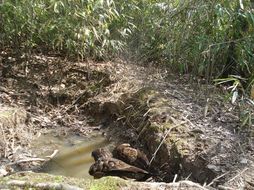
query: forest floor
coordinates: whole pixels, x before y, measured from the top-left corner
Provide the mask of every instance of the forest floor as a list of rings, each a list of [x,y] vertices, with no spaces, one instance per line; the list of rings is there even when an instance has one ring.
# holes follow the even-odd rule
[[[231,104],[223,95],[223,89],[204,84],[203,80],[195,80],[188,76],[174,76],[166,70],[143,66],[117,60],[113,62],[71,62],[55,57],[33,55],[29,60],[18,60],[9,56],[1,57],[2,61],[0,77],[0,119],[1,123],[0,154],[0,176],[7,176],[16,172],[30,170],[41,165],[46,159],[39,158],[31,147],[31,143],[42,134],[54,131],[55,135],[64,136],[70,133],[82,136],[88,136],[94,132],[105,133],[107,137],[120,142],[127,141],[133,144],[140,143],[140,147],[149,147],[145,151],[154,162],[163,165],[164,157],[173,159],[171,154],[174,146],[178,146],[179,138],[186,139],[181,144],[181,148],[176,148],[181,157],[178,169],[182,172],[168,172],[173,176],[168,177],[163,176],[161,181],[170,182],[173,177],[175,181],[189,179],[202,184],[204,188],[237,189],[245,188],[254,189],[254,176],[253,172],[254,166],[254,146],[253,137],[248,129],[241,128],[237,105]],[[156,146],[152,148],[148,143],[150,136],[139,139],[144,130],[131,127],[133,123],[127,119],[124,111],[118,109],[126,110],[132,107],[139,109],[129,102],[131,98],[144,89],[150,89],[145,102],[145,109],[137,113],[149,121],[151,126],[158,126],[159,130],[151,131],[152,141]],[[167,152],[160,152],[156,155],[162,144],[165,144]],[[114,106],[125,100],[125,106]],[[174,126],[169,129],[164,126],[169,123]],[[125,128],[118,127],[121,125],[129,126]],[[116,127],[116,130],[106,130],[111,128]],[[183,127],[174,131],[179,125]],[[103,108],[110,113],[104,113]],[[173,137],[178,140],[172,142]],[[152,89],[153,95],[149,95]],[[141,125],[137,121],[136,125]]]

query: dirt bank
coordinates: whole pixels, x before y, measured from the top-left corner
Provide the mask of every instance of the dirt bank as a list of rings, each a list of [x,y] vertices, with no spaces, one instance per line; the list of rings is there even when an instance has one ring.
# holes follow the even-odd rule
[[[90,110],[90,113],[95,117],[103,118],[108,129],[108,135],[116,141],[125,142],[127,141],[145,151],[149,156],[153,168],[161,174],[158,180],[170,182],[174,179],[178,180],[182,180],[187,178],[199,183],[217,187],[229,181],[242,180],[241,184],[236,182],[232,188],[250,187],[254,180],[252,176],[248,177],[247,173],[251,171],[253,166],[253,138],[243,131],[237,132],[240,126],[238,114],[233,110],[233,106],[225,101],[219,89],[212,86],[193,84],[187,83],[184,78],[180,79],[173,77],[165,78],[169,75],[164,71],[159,71],[126,64],[123,73],[118,73],[119,80],[108,88],[109,93],[103,93],[89,100],[85,105],[83,109]],[[121,89],[122,86],[127,88]]]
[[[186,83],[186,79],[168,75],[167,71],[144,67],[120,61],[103,63],[72,63],[53,57],[34,56],[33,64],[29,65],[12,62],[13,66],[5,71],[1,78],[1,103],[11,110],[15,107],[27,116],[25,121],[15,123],[6,128],[16,128],[19,124],[27,126],[22,131],[30,135],[20,138],[15,137],[11,138],[16,140],[13,149],[9,148],[10,143],[2,141],[2,163],[8,164],[18,162],[21,158],[10,159],[16,147],[23,151],[18,155],[26,155],[25,159],[35,155],[29,149],[30,138],[35,138],[40,134],[53,128],[58,130],[60,136],[70,132],[80,135],[86,135],[95,130],[99,131],[115,142],[128,142],[144,151],[148,155],[153,169],[160,173],[156,181],[170,182],[188,179],[212,187],[226,186],[232,188],[251,187],[254,182],[250,172],[253,165],[253,141],[252,137],[236,132],[239,128],[238,115],[233,110],[231,105],[224,101],[217,88],[210,86]],[[12,168],[9,172],[7,167],[2,169],[8,174],[23,170],[23,168]],[[41,164],[41,161],[36,161],[29,165],[30,169]],[[10,133],[5,128],[2,132],[8,140]],[[11,119],[14,114],[10,114]]]

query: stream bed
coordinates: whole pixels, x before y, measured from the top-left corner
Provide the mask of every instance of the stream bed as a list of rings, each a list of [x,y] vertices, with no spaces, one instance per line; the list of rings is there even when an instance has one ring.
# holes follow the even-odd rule
[[[55,157],[49,161],[44,163],[40,168],[39,171],[40,172],[59,175],[82,178],[86,178],[88,179],[93,177],[88,174],[90,166],[95,162],[91,156],[91,152],[95,149],[106,146],[110,148],[111,144],[105,137],[100,134],[93,134],[86,137],[73,134],[68,134],[64,136],[56,135],[53,133],[48,133],[43,135],[42,135],[35,140],[32,144],[32,148],[38,157],[45,157],[50,155],[56,150],[58,151]]]

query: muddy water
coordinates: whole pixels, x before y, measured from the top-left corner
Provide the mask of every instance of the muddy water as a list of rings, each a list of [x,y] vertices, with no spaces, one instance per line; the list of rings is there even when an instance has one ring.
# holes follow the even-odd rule
[[[111,146],[108,140],[107,140],[102,136],[97,134],[90,137],[81,137],[76,135],[58,136],[51,134],[41,135],[33,144],[34,150],[39,157],[43,157],[52,154],[54,150],[58,150],[57,155],[53,159],[46,163],[41,167],[40,172],[44,172],[52,174],[69,176],[73,177],[92,178],[88,173],[89,168],[94,162],[91,156],[91,152],[95,149],[100,147]]]

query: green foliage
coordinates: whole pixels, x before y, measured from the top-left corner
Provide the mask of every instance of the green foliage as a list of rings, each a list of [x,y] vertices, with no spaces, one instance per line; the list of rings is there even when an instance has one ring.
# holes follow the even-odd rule
[[[136,26],[129,39],[129,44],[130,48],[138,57],[142,57],[144,61],[149,61],[163,63],[176,71],[183,73],[191,73],[195,75],[204,76],[210,82],[212,78],[221,77],[226,77],[231,74],[240,75],[244,77],[251,78],[254,72],[254,58],[253,53],[254,43],[254,17],[253,8],[250,1],[244,1],[244,4],[239,4],[239,1],[222,1],[218,0],[206,1],[197,0],[187,1],[178,1],[149,0],[145,1],[130,1],[135,7],[125,6],[123,12],[131,18],[131,22]]]
[[[226,78],[230,75],[238,75],[247,79],[245,87],[254,79],[254,56],[253,52],[254,46],[254,0],[241,1],[237,0],[230,1],[214,0],[209,1],[197,0],[186,1],[180,0],[169,1],[165,0],[131,0],[127,1],[113,0],[36,0],[28,1],[6,0],[0,5],[1,25],[0,30],[1,46],[8,47],[21,51],[30,51],[34,49],[45,52],[58,52],[83,58],[105,58],[110,57],[120,52],[130,52],[144,62],[149,62],[162,64],[180,73],[188,73],[204,77],[209,81],[215,78]]]
[[[254,101],[248,98],[246,98],[246,91],[243,86],[245,85],[243,85],[246,81],[247,80],[239,76],[231,75],[229,77],[221,79],[216,79],[214,80],[216,85],[220,85],[222,84],[227,85],[227,90],[230,90],[230,92],[227,96],[227,97],[232,99],[231,100],[232,105],[238,105],[239,111],[239,116],[241,124],[241,127],[247,127],[251,128],[253,126],[254,122]]]
[[[123,48],[123,44],[119,39],[115,39],[111,34],[112,23],[119,19],[119,15],[115,7],[114,1],[110,0],[77,0],[73,1],[67,0],[25,0],[21,1],[11,0],[6,0],[0,7],[1,20],[3,21],[1,31],[1,39],[3,47],[10,47],[18,49],[35,49],[46,52],[53,51],[82,57],[105,57],[110,56]]]
[[[126,186],[126,181],[120,178],[108,177],[103,177],[103,178],[96,180],[91,181],[91,183],[89,189],[92,190],[113,190],[122,189],[120,188]]]

